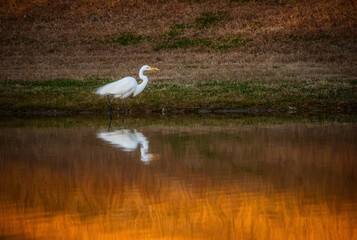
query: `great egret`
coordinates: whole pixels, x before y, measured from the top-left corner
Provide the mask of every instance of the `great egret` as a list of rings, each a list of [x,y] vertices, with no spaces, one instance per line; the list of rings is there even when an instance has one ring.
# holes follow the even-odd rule
[[[149,147],[149,142],[145,136],[142,133],[135,130],[131,131],[126,129],[121,129],[123,130],[119,130],[112,132],[101,132],[97,134],[97,137],[124,151],[131,152],[136,150],[139,144],[140,148],[141,156],[141,161],[147,164],[153,159],[154,159],[156,155],[148,153]]]
[[[139,72],[139,77],[143,80],[141,84],[138,84],[134,77],[126,77],[122,79],[105,85],[97,89],[96,94],[103,96],[107,96],[107,97],[109,104],[110,110],[112,110],[112,106],[111,104],[110,97],[123,99],[122,100],[121,109],[123,106],[126,98],[130,96],[131,95],[135,96],[142,92],[146,86],[148,82],[148,78],[143,73],[148,70],[159,70],[159,69],[151,67],[147,65],[143,65],[145,66],[142,66]]]

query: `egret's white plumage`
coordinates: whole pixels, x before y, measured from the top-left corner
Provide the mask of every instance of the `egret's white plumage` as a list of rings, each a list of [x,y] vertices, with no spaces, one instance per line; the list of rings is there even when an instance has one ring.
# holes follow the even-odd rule
[[[140,69],[139,73],[139,77],[143,80],[141,84],[138,84],[134,77],[126,77],[122,79],[105,85],[97,89],[96,94],[103,96],[107,96],[108,98],[109,104],[111,108],[111,104],[109,98],[110,97],[123,99],[123,101],[122,106],[123,104],[125,99],[131,95],[135,96],[142,92],[146,86],[148,82],[148,78],[143,73],[148,70],[159,70],[159,69],[151,67],[147,65],[145,65]]]
[[[115,97],[116,98],[122,98],[120,99],[126,98],[133,94],[138,85],[134,77],[126,77],[122,79],[115,82],[110,83],[99,88],[96,92],[97,94],[102,95],[111,95]]]

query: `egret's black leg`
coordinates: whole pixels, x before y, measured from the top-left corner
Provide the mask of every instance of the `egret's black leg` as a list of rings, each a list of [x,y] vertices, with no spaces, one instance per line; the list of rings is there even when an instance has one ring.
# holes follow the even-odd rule
[[[108,103],[109,112],[111,113],[112,111],[112,106],[109,95],[107,95]]]
[[[125,102],[125,98],[122,100],[121,109],[124,110],[125,113],[125,109],[123,107]]]
[[[107,112],[109,113],[109,116],[111,122],[112,120],[112,111]]]

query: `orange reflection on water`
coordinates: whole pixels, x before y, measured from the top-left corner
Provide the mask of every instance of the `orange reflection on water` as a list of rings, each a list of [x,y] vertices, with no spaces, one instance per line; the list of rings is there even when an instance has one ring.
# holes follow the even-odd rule
[[[356,239],[357,234],[356,181],[356,150],[355,125],[332,125],[326,126],[298,126],[251,127],[239,129],[214,128],[210,127],[193,129],[160,127],[153,130],[144,127],[141,131],[149,142],[150,152],[159,154],[160,158],[147,164],[142,164],[140,151],[124,152],[96,138],[96,131],[88,129],[6,129],[1,131],[1,158],[0,233],[4,238],[33,239]]]

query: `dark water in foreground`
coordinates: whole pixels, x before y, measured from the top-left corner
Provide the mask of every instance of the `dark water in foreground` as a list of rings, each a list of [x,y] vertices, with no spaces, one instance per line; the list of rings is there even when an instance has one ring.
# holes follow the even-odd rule
[[[0,239],[258,239],[357,239],[357,125],[355,120],[332,120],[290,119],[273,117],[221,116],[196,116],[127,117],[123,125],[121,119],[114,119],[109,130],[106,116],[49,117],[21,119],[2,119],[0,128]]]

